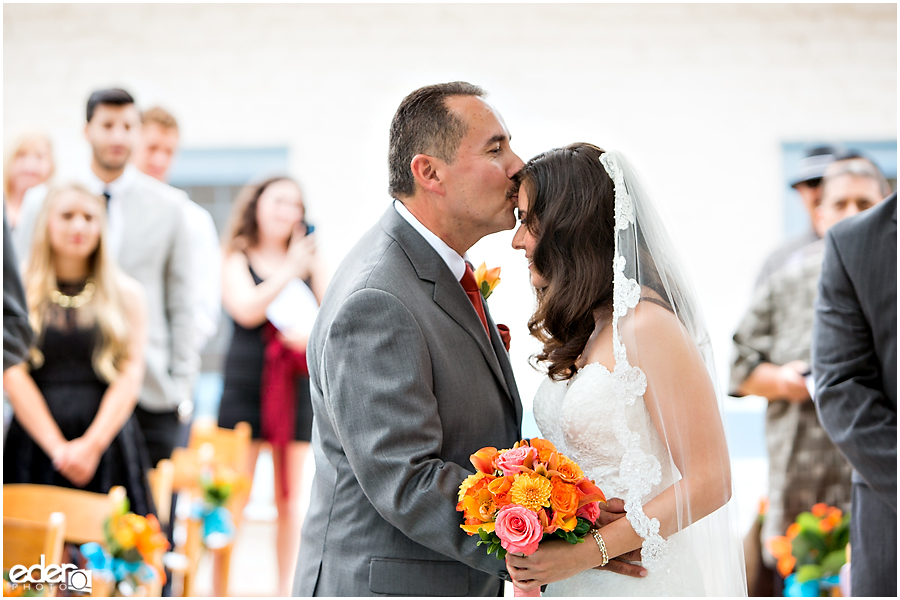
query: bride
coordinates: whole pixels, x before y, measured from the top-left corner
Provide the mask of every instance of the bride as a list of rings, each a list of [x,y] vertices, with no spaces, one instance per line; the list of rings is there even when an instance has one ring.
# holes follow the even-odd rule
[[[507,555],[508,570],[517,588],[530,591],[548,583],[545,595],[573,596],[746,595],[745,571],[737,525],[731,517],[731,472],[719,398],[715,389],[710,342],[699,308],[665,232],[638,177],[621,155],[589,144],[575,144],[535,156],[520,172],[519,225],[512,246],[525,251],[537,297],[537,307],[528,327],[544,348],[536,357],[549,373],[534,399],[534,414],[543,436],[580,465],[608,496],[624,499],[626,517],[600,526],[578,545],[559,540],[545,542],[529,557]],[[639,549],[646,577],[634,578],[598,569],[612,559],[629,557]]]

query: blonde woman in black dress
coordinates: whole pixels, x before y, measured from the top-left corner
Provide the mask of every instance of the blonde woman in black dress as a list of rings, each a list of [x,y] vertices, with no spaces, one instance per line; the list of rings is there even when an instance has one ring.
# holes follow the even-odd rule
[[[75,183],[51,189],[38,217],[30,260],[23,273],[30,323],[38,336],[29,361],[4,371],[4,385],[15,414],[4,449],[4,483],[31,483],[71,487],[104,493],[117,484],[126,488],[133,512],[145,515],[154,510],[145,475],[150,465],[139,427],[133,413],[144,376],[144,346],[147,334],[144,292],[139,283],[122,273],[108,255],[105,236],[106,213],[104,200]]]

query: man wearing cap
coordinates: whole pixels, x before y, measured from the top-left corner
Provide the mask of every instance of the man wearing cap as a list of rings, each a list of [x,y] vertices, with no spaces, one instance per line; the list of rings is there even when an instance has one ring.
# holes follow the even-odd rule
[[[825,503],[849,511],[851,496],[851,467],[820,425],[811,396],[808,382],[814,305],[825,246],[823,240],[818,239],[789,255],[782,266],[757,285],[751,305],[734,336],[734,350],[729,393],[734,396],[757,395],[769,399],[766,414],[766,434],[769,463],[769,510],[762,527],[761,538],[763,542],[784,532],[797,515],[818,503]],[[820,202],[814,214],[814,228],[820,239],[833,224],[879,203],[890,190],[885,178],[873,163],[856,155],[847,154],[830,163],[819,186]],[[762,559],[770,568],[774,566],[774,558],[764,550]]]
[[[804,207],[809,215],[811,224],[810,229],[789,239],[769,254],[762,267],[756,281],[757,288],[767,278],[783,266],[789,257],[796,251],[820,238],[813,225],[816,220],[816,213],[821,197],[821,181],[827,167],[835,158],[839,151],[832,146],[820,146],[808,150],[805,157],[800,161],[797,174],[792,181],[791,185],[799,194]]]

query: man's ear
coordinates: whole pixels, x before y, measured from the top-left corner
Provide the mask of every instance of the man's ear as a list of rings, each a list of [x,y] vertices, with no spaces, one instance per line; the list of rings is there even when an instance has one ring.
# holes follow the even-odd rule
[[[90,122],[87,122],[84,127],[84,139],[90,142],[90,139],[88,134],[88,130],[90,126]]]
[[[442,168],[444,163],[440,159],[423,154],[418,154],[411,159],[410,167],[414,178],[419,186],[428,191],[440,195],[444,195],[445,191],[441,175]]]

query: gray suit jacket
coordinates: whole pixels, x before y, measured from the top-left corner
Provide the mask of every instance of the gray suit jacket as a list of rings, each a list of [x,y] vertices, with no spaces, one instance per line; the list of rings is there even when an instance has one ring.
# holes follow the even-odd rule
[[[114,258],[122,270],[142,284],[146,297],[148,317],[148,342],[145,351],[146,373],[139,401],[141,407],[152,412],[174,411],[181,402],[191,400],[193,380],[199,366],[199,356],[192,346],[193,322],[190,241],[181,203],[188,200],[185,193],[137,171],[134,181],[123,200],[123,227],[121,248]],[[16,231],[16,245],[23,262],[28,260],[36,219],[46,194],[46,187],[42,193],[27,194]]]
[[[417,595],[496,595],[502,591],[505,563],[489,555],[461,530],[462,518],[455,510],[459,485],[472,470],[468,457],[483,446],[510,447],[520,436],[522,409],[508,357],[489,313],[490,340],[463,290],[439,255],[391,206],[378,223],[360,240],[339,268],[324,299],[307,350],[314,416],[312,444],[317,468],[309,508],[305,521],[294,584],[294,595],[309,596]]]
[[[851,538],[853,547],[853,595],[896,595],[897,434],[897,226],[896,199],[895,195],[862,214],[835,225],[826,236],[826,249],[816,306],[812,354],[816,386],[816,407],[823,426],[853,467],[854,494]],[[872,577],[873,587],[857,587],[873,571],[879,574]],[[868,543],[883,539],[885,547],[869,552]],[[858,532],[870,518],[872,530]],[[881,589],[878,582],[890,583],[891,589]],[[879,571],[878,561],[884,561],[884,571]]]
[[[28,320],[27,306],[15,251],[13,247],[11,232],[8,223],[4,203],[3,212],[3,370],[26,360],[34,335]]]

